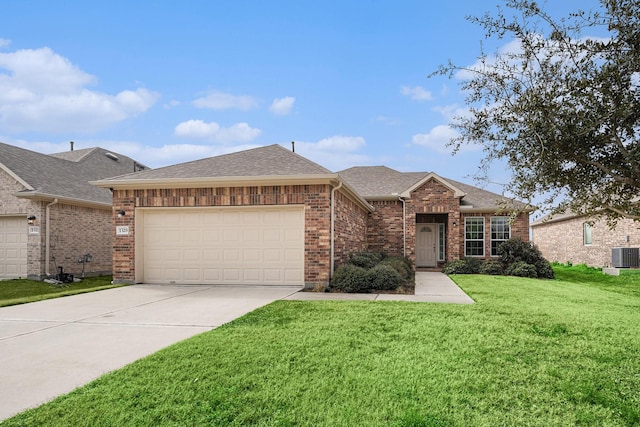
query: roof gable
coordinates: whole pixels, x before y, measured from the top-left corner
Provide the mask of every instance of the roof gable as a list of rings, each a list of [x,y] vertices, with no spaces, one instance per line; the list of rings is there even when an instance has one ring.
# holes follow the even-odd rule
[[[461,190],[450,182],[442,178],[435,173],[431,172],[426,175],[421,179],[402,192],[401,196],[406,198],[410,197],[411,193],[426,183],[431,180],[438,182],[453,192],[455,198],[462,198],[467,194]]]

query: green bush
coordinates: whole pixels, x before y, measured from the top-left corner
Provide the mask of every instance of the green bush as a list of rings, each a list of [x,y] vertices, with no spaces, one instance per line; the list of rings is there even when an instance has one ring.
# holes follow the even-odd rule
[[[504,275],[505,271],[500,261],[496,260],[488,260],[483,262],[480,268],[479,273],[489,275]]]
[[[506,270],[509,271],[516,262],[523,262],[527,264],[533,265],[536,270],[536,277],[547,278],[551,279],[555,277],[550,263],[544,258],[540,252],[534,245],[519,238],[513,238],[503,243],[498,247],[497,251],[501,261]],[[521,276],[524,277],[532,277],[530,276]]]
[[[507,271],[507,275],[513,276],[533,278],[539,277],[538,276],[535,266],[527,263],[523,261],[516,261],[508,267]]]
[[[369,276],[366,269],[352,264],[347,263],[339,266],[334,273],[331,283],[331,286],[337,290],[348,293],[368,293],[371,287],[370,284]]]
[[[380,290],[396,290],[404,281],[399,272],[393,267],[389,265],[381,263],[366,271],[369,284],[371,290],[375,291]]]
[[[411,280],[413,271],[411,261],[406,257],[392,256],[383,259],[380,263],[380,265],[386,265],[390,266],[396,270],[400,275],[405,282]]]
[[[371,268],[381,262],[384,257],[384,255],[380,253],[366,252],[360,252],[358,253],[350,254],[349,260],[348,262],[353,265],[367,269]]]
[[[469,272],[469,274],[478,274],[483,263],[483,260],[478,258],[467,257],[463,259],[467,262],[467,264]]]
[[[454,260],[447,263],[443,268],[443,272],[446,274],[471,274],[471,270],[466,259],[462,259],[460,260]]]

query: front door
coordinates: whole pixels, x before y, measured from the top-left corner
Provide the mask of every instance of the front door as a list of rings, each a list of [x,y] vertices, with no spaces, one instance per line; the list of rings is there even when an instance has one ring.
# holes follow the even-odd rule
[[[437,224],[416,224],[417,229],[416,238],[416,267],[436,267],[436,248]]]

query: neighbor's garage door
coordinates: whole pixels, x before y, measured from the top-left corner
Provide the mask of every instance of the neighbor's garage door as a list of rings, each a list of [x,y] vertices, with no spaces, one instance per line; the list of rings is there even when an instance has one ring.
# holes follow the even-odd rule
[[[304,285],[304,208],[300,206],[290,207],[201,208],[153,209],[138,211],[136,215],[142,215],[142,237],[137,231],[137,245],[142,244],[135,253],[143,255],[143,283],[217,284]]]
[[[15,278],[27,276],[27,225],[25,217],[0,217],[0,278]]]

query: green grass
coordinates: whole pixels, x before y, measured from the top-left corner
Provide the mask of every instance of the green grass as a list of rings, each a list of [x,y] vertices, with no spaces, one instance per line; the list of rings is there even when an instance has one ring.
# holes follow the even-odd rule
[[[81,282],[61,285],[53,285],[45,282],[22,279],[4,280],[0,281],[0,307],[26,303],[48,299],[89,292],[121,286],[111,284],[112,276],[85,277]]]
[[[388,302],[278,301],[219,328],[167,348],[40,407],[21,414],[1,425],[96,426],[214,425],[333,426],[629,426],[640,425],[640,299],[636,286],[628,286],[623,277],[591,282],[584,275],[559,271],[556,281],[460,274],[453,279],[478,302],[470,305]]]

